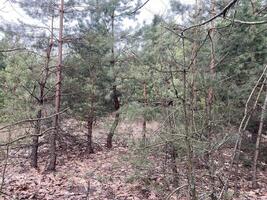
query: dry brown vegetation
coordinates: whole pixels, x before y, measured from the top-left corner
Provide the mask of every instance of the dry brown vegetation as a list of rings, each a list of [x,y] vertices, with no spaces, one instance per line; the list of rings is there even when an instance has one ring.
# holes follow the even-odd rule
[[[160,147],[156,152],[154,147],[149,147],[154,150],[147,155],[147,164],[142,167],[136,164],[139,160],[140,151],[132,151],[133,145],[142,151],[143,147],[139,146],[142,137],[141,130],[142,125],[140,121],[136,121],[132,123],[125,121],[120,124],[114,143],[114,147],[110,150],[105,149],[105,140],[108,127],[104,126],[109,119],[105,119],[96,123],[94,128],[95,150],[95,154],[87,155],[84,135],[85,129],[84,123],[73,120],[64,120],[64,128],[65,138],[59,141],[59,146],[57,168],[56,172],[51,173],[47,173],[45,169],[48,157],[48,148],[47,144],[43,144],[40,149],[39,169],[32,169],[29,164],[28,160],[30,151],[29,148],[15,149],[10,150],[5,177],[1,199],[27,199],[50,200],[56,199],[63,200],[80,200],[84,199],[107,200],[143,200],[147,199],[156,200],[165,199],[174,189],[167,180],[171,180],[171,172],[168,166],[168,160],[165,159],[164,152],[160,152]],[[251,187],[251,174],[250,159],[248,154],[244,152],[241,158],[239,173],[239,189],[240,197],[235,199],[267,199],[267,180],[266,163],[260,162],[261,170],[258,175],[259,180],[259,189],[253,190]],[[220,186],[229,172],[228,169],[232,151],[229,145],[217,152],[214,158],[218,170],[216,175],[220,176],[221,183],[215,183]],[[205,192],[209,192],[209,176],[205,170],[208,167],[204,160],[195,159],[197,186],[198,193],[203,196],[198,199],[205,199]],[[178,162],[179,179],[180,185],[186,185],[186,161],[182,159]],[[152,122],[148,124],[148,135],[155,132],[160,124],[156,122]],[[186,186],[178,194],[174,194],[170,199],[186,199]],[[4,156],[5,152],[2,148],[1,155],[1,174],[5,163]],[[234,185],[232,180],[230,180],[229,200],[231,198]],[[71,137],[76,134],[76,141]]]

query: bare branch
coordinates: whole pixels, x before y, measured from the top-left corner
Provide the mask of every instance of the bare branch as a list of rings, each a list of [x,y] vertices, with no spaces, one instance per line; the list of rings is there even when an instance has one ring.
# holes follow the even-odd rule
[[[267,22],[267,21],[263,20],[264,21],[245,21],[234,19],[224,18],[227,20],[235,23],[249,25],[257,25],[266,24]]]
[[[166,198],[166,200],[169,200],[175,192],[176,192],[182,189],[183,188],[188,186],[188,184],[184,184],[186,185],[183,185],[173,190]]]
[[[0,50],[0,53],[3,53],[17,51],[23,51],[28,49],[24,48],[15,48],[13,49],[9,49],[3,50],[5,49]]]
[[[41,118],[29,119],[19,121],[12,124],[7,125],[1,128],[0,127],[0,131],[7,128],[17,125],[24,123],[37,121],[40,120],[44,120],[49,119],[57,115],[59,115],[67,111],[69,108],[67,108],[61,111],[62,112],[55,113],[49,116]]]
[[[133,11],[129,13],[130,15],[134,14],[139,10],[143,8],[150,0],[146,0],[143,4],[138,7]]]
[[[19,141],[29,137],[34,137],[38,136],[38,137],[42,136],[50,131],[55,129],[56,128],[52,127],[48,129],[39,134],[24,135],[13,140],[6,143],[4,143],[0,144],[0,148],[2,146],[7,146]]]
[[[232,1],[228,3],[228,4],[224,9],[214,16],[207,20],[203,22],[189,27],[184,29],[182,32],[184,32],[193,28],[200,27],[198,26],[202,26],[211,22],[217,18],[223,16],[224,18],[230,8],[236,4],[238,0],[232,0]]]

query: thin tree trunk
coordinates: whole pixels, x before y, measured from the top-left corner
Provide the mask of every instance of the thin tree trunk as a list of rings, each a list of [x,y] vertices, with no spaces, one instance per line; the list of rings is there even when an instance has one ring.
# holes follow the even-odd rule
[[[61,101],[61,91],[62,71],[62,56],[63,36],[63,28],[64,8],[64,0],[60,0],[60,5],[59,12],[60,16],[59,31],[59,37],[58,56],[58,64],[56,74],[56,85],[55,104],[55,109],[56,113],[60,113]],[[50,154],[50,158],[47,169],[48,170],[54,171],[56,167],[56,140],[59,130],[59,114],[57,114],[54,119],[54,127],[55,129],[50,136],[49,142],[50,144],[50,150],[49,148]]]
[[[177,151],[174,142],[170,141],[166,143],[168,148],[167,148],[169,155],[170,153],[170,158],[171,162],[170,165],[172,171],[173,177],[173,184],[175,188],[179,186],[179,174],[177,168],[176,160],[177,156]],[[167,110],[167,115],[170,117],[168,117],[170,132],[173,135],[175,135],[176,130],[175,121],[175,114],[170,114]]]
[[[35,168],[39,167],[38,166],[38,156],[39,136],[36,136],[40,134],[41,128],[41,121],[39,120],[38,119],[35,123],[35,125],[34,130],[35,128],[34,135],[36,135],[32,137],[32,144],[31,161],[31,166]],[[42,117],[42,111],[40,108],[37,113],[37,114],[36,118],[39,119]]]
[[[110,148],[108,149],[112,148],[112,141],[114,134],[119,122],[119,118],[120,114],[117,112],[115,116],[115,119],[109,132],[107,139],[107,148]]]
[[[190,199],[195,200],[197,200],[197,196],[195,184],[194,164],[193,161],[194,154],[192,145],[191,140],[191,135],[189,127],[189,123],[187,103],[187,70],[186,66],[185,49],[185,43],[183,38],[183,63],[184,67],[183,74],[183,104],[184,118],[185,138],[186,147],[187,159],[187,174],[188,186],[188,190],[190,197]]]
[[[185,125],[185,139],[187,151],[187,167],[188,173],[187,171],[189,190],[190,198],[193,200],[197,200],[195,184],[194,166],[193,161],[193,150],[191,142],[191,135],[189,129],[189,122],[187,108],[187,100],[186,102],[187,94],[186,96],[187,91],[187,87],[186,85],[187,81],[186,74],[186,70],[184,70],[183,80],[184,84],[184,94],[183,99],[184,97],[183,104],[184,113]]]
[[[38,101],[38,103],[41,108],[37,111],[37,115],[36,118],[38,119],[42,118],[42,107],[44,103],[45,91],[46,84],[49,77],[49,66],[51,53],[53,46],[53,42],[54,38],[53,29],[54,31],[53,24],[54,18],[52,15],[51,24],[51,34],[49,43],[48,48],[46,51],[46,59],[44,67],[45,73],[45,74],[42,78],[41,82],[39,84],[40,89],[40,93]],[[34,129],[35,129],[34,134],[37,135],[33,137],[32,140],[31,160],[31,166],[35,168],[39,167],[38,166],[38,154],[39,140],[39,136],[41,129],[41,122],[42,121],[38,120],[35,122]]]
[[[255,155],[254,154],[253,170],[253,174],[252,185],[255,189],[257,186],[257,166],[260,149],[260,146],[262,134],[263,126],[264,125],[265,113],[267,105],[267,94],[266,92],[265,100],[262,109],[260,121],[258,132],[256,144]]]
[[[143,119],[143,127],[142,125],[143,138],[144,142],[146,140],[146,136],[147,126],[146,114],[144,114]],[[144,103],[144,107],[146,108],[148,104],[147,95],[147,86],[145,80],[143,84],[143,89]]]
[[[198,42],[196,41],[194,41],[192,49],[191,62],[191,74],[192,72],[191,86],[192,90],[191,91],[191,116],[191,123],[192,129],[196,132],[195,118],[196,102],[196,92],[197,90],[195,81],[197,70],[197,60]],[[199,9],[198,4],[199,4],[198,0],[196,0],[195,3],[195,11],[194,18],[195,23],[198,23]],[[198,31],[196,27],[194,30],[194,37],[197,37],[198,33]]]
[[[107,137],[107,145],[106,143],[107,148],[112,148],[112,141],[114,134],[119,122],[120,113],[118,111],[120,108],[120,103],[118,95],[117,87],[116,85],[113,85],[113,102],[116,113],[114,121],[110,130]],[[115,15],[115,11],[114,9],[111,18],[111,32],[113,41],[111,51],[111,65],[113,72],[115,69],[115,34],[114,29]],[[116,78],[115,76],[114,79],[114,84],[115,84]]]
[[[178,173],[176,161],[177,155],[176,149],[173,143],[171,141],[170,145],[171,149],[171,167],[173,175],[173,183],[174,187],[178,187],[179,185],[179,173]]]
[[[142,125],[143,139],[146,139],[146,133],[147,129],[146,131],[147,127],[147,122],[145,118],[146,117],[144,117]]]
[[[1,167],[3,167],[2,172],[2,177],[1,177],[2,179],[0,189],[0,195],[3,191],[3,190],[5,182],[5,177],[8,167],[9,154],[10,150],[10,146],[9,144],[11,140],[11,132],[9,128],[8,133],[8,138],[7,142],[6,151],[5,160],[3,164],[5,164]]]
[[[88,118],[87,125],[87,150],[89,154],[90,154],[94,153],[93,142],[92,135],[93,125],[94,117],[91,115],[93,115],[92,112]]]
[[[239,137],[235,146],[235,150],[232,162],[234,164],[231,164],[234,169],[234,175],[235,173],[234,180],[234,193],[237,197],[239,195],[238,182],[239,167],[240,157],[240,151],[242,144],[242,140],[244,131],[246,130],[252,116],[252,114],[255,110],[258,104],[259,99],[261,95],[267,80],[266,74],[267,66],[267,65],[266,65],[262,74],[259,79],[258,79],[256,84],[252,90],[252,91],[246,103],[245,109],[244,116],[239,127]],[[256,94],[256,99],[255,98],[254,104],[252,108],[249,108],[249,103],[254,94]],[[260,86],[260,90],[256,93],[256,89]],[[262,83],[261,84],[260,82],[264,76],[265,74],[265,78],[264,78]],[[228,186],[228,183],[225,185]],[[225,187],[226,189],[228,188],[226,187]],[[250,109],[249,111],[247,110]]]
[[[212,149],[212,141],[213,143],[212,136],[212,129],[211,125],[212,119],[212,107],[214,95],[213,92],[213,88],[211,85],[208,90],[208,100],[207,113],[208,129],[209,145],[209,149]],[[215,164],[213,158],[212,153],[208,153],[207,158],[208,168],[211,179],[210,188],[211,186],[211,194],[210,196],[212,200],[216,200],[215,180]],[[215,21],[212,21],[211,24],[210,34],[211,46],[211,53],[210,70],[210,74],[213,81],[215,77],[215,46],[214,42],[215,26]],[[211,0],[211,17],[213,17],[217,14],[215,9],[216,5],[216,0]]]
[[[116,113],[114,121],[108,135],[107,140],[107,148],[112,148],[112,141],[114,134],[119,122],[120,112],[119,114],[120,105],[117,92],[116,86],[113,86],[113,99],[114,107],[116,111]]]
[[[211,45],[211,53],[210,70],[210,74],[213,80],[215,76],[215,46],[214,42],[215,26],[215,22],[214,19],[211,23],[210,35]],[[207,112],[209,117],[211,114],[212,105],[213,97],[213,89],[211,85],[208,90],[208,110]],[[216,4],[215,0],[211,0],[211,17],[214,17],[216,15],[216,11],[215,8]]]
[[[252,90],[246,102],[244,111],[244,115],[240,123],[238,131],[238,137],[235,143],[235,145],[234,149],[229,168],[232,173],[233,168],[234,169],[233,174],[234,172],[234,177],[235,193],[237,193],[238,173],[239,166],[237,165],[239,164],[240,150],[242,144],[242,140],[244,132],[246,129],[251,117],[251,111],[255,111],[257,104],[258,106],[258,101],[262,91],[263,87],[263,85],[262,85],[260,90],[257,94],[256,91],[261,82],[263,77],[265,76],[263,82],[265,85],[267,78],[266,80],[266,76],[267,64]],[[225,194],[228,190],[230,177],[230,173],[226,178],[224,185],[219,195],[218,200],[221,200]],[[252,108],[252,109],[248,106],[255,93],[257,97]]]
[[[107,148],[112,148],[112,142],[114,134],[119,122],[120,112],[119,114],[120,104],[117,92],[116,86],[113,86],[113,99],[114,107],[116,111],[116,113],[114,121],[110,130],[107,137],[107,145],[106,143]]]

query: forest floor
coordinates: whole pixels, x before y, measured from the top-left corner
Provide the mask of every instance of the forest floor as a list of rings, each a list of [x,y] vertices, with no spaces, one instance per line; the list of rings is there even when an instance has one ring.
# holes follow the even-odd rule
[[[146,169],[140,168],[137,169],[134,163],[141,161],[136,160],[129,141],[137,141],[141,136],[142,121],[133,123],[121,123],[114,141],[114,145],[111,150],[105,149],[105,138],[108,127],[104,127],[104,122],[98,123],[94,130],[94,136],[96,149],[94,154],[86,155],[85,145],[78,144],[85,139],[81,137],[82,141],[77,141],[77,145],[73,145],[69,137],[70,142],[64,142],[60,148],[58,155],[58,159],[56,172],[46,172],[45,167],[48,159],[47,146],[43,145],[40,149],[39,162],[39,169],[32,169],[29,165],[29,149],[20,149],[10,151],[10,157],[8,160],[3,188],[3,193],[0,199],[5,199],[9,200],[14,199],[26,200],[30,199],[43,200],[131,200],[157,200],[164,199],[175,188],[166,185],[164,180],[168,177],[168,172],[163,165],[164,161],[157,157],[150,154],[148,157],[149,162],[145,166]],[[259,189],[252,189],[250,179],[251,169],[240,165],[239,176],[240,180],[240,197],[235,199],[256,199],[267,200],[267,171],[259,171]],[[70,131],[74,129],[76,135],[84,135],[85,129],[85,125],[71,120],[66,122],[65,131]],[[200,191],[208,186],[207,179],[200,163],[196,169],[197,179],[202,188],[197,189]],[[185,163],[182,162],[178,164],[180,179],[180,185],[186,184],[185,167]],[[224,156],[222,166],[228,166],[232,149],[223,149],[219,154]],[[151,133],[159,127],[158,123],[153,122],[148,124],[148,129]],[[186,189],[182,189],[179,197],[175,195],[171,199],[176,199],[185,200]],[[0,172],[3,173],[5,161],[1,160]],[[164,173],[160,173],[163,169]],[[208,199],[204,197],[200,199]]]

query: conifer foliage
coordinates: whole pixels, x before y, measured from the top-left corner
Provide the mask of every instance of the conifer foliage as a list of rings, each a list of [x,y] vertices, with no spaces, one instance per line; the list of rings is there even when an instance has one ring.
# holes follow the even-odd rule
[[[151,21],[145,22],[140,21],[143,12],[150,10],[154,0],[51,0],[45,1],[29,0],[5,1],[13,11],[30,20],[21,19],[10,21],[3,17],[0,27],[0,173],[0,199],[142,199],[188,199],[192,200],[205,199],[217,200],[238,199],[267,199],[266,168],[267,163],[266,108],[267,104],[266,87],[267,77],[266,0],[241,1],[235,0],[196,0],[190,4],[186,1],[170,0],[165,3],[168,7],[163,14],[153,13]]]

